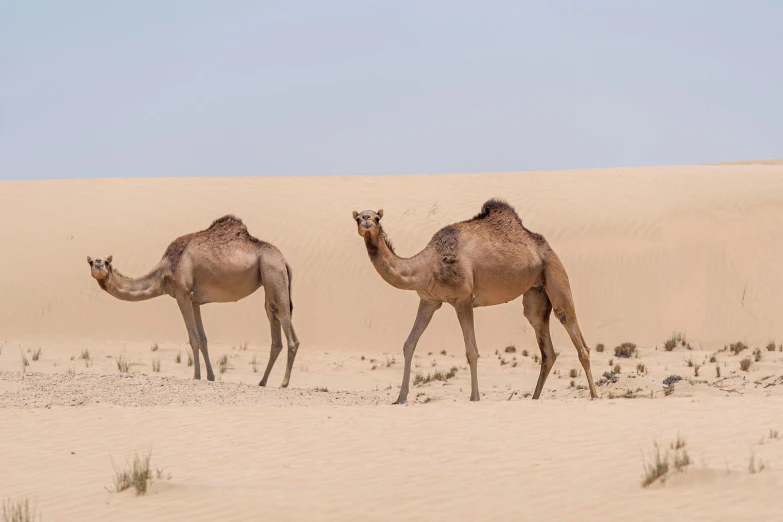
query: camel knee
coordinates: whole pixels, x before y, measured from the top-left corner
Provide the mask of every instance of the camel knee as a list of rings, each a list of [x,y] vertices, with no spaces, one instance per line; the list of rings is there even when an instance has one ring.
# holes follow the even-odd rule
[[[408,342],[407,342],[403,345],[403,349],[404,357],[407,359],[412,357],[416,347],[416,345],[412,343]]]
[[[479,357],[479,355],[477,351],[471,351],[473,350],[466,352],[466,356],[467,362],[471,365],[472,365],[476,363]]]
[[[300,344],[299,341],[294,341],[288,344],[288,351],[292,356],[297,354],[298,349]]]

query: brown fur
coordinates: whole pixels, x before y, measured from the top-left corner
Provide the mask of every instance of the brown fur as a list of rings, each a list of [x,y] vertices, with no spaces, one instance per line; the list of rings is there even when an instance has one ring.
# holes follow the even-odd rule
[[[407,402],[412,358],[417,342],[435,313],[444,302],[454,306],[463,332],[467,357],[471,370],[471,400],[479,400],[477,377],[478,350],[473,326],[473,308],[504,303],[523,296],[524,314],[535,330],[542,357],[542,365],[533,398],[538,399],[556,358],[549,331],[549,318],[553,309],[571,337],[585,372],[592,398],[597,396],[589,364],[589,352],[578,325],[569,283],[564,267],[543,236],[527,229],[512,206],[498,199],[491,199],[484,203],[480,212],[471,219],[447,226],[438,231],[423,250],[410,258],[400,258],[393,250],[380,222],[384,211],[353,212],[359,234],[363,237],[372,264],[384,280],[396,288],[416,291],[420,298],[419,311],[413,328],[404,346],[405,365],[398,403]]]
[[[207,229],[179,237],[170,244],[156,267],[148,274],[140,278],[125,277],[112,267],[111,256],[105,260],[88,258],[92,274],[102,289],[119,299],[133,301],[144,300],[167,294],[176,299],[186,325],[194,357],[194,378],[200,379],[199,353],[203,354],[209,380],[215,380],[208,354],[206,337],[201,319],[200,306],[212,302],[233,302],[244,298],[263,285],[265,289],[265,309],[271,326],[272,344],[269,363],[260,384],[265,385],[273,365],[282,348],[281,327],[288,342],[288,360],[283,385],[287,387],[299,343],[291,321],[293,306],[291,297],[292,281],[292,270],[277,248],[250,235],[242,220],[232,215],[227,215],[213,221]]]

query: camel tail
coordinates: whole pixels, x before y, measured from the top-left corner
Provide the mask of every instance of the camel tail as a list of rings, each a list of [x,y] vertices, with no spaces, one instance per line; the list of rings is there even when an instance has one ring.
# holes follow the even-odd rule
[[[286,269],[288,277],[289,304],[290,306],[290,315],[292,316],[293,311],[292,290],[292,271],[290,266],[287,262],[286,265]]]

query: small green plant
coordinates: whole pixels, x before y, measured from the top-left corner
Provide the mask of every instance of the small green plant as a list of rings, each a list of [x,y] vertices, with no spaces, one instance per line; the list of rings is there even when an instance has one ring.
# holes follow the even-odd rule
[[[91,359],[89,349],[83,349],[79,357],[79,359],[87,361]]]
[[[253,372],[256,373],[258,372],[258,366],[256,354],[255,356],[254,354],[250,362]]]
[[[641,363],[638,363],[636,367],[636,373],[641,375],[642,374],[646,373],[647,371],[645,364]]]
[[[717,362],[717,358],[715,354],[712,354],[710,357],[709,361],[710,363],[714,363]]]
[[[758,362],[762,359],[762,354],[761,350],[757,348],[753,352],[755,361]]]
[[[615,357],[622,358],[629,358],[633,356],[636,351],[637,346],[633,343],[625,342],[615,347],[614,351]]]
[[[130,364],[127,359],[125,355],[125,351],[123,350],[116,360],[116,364],[120,373],[128,373],[130,368]]]
[[[175,362],[178,364],[180,364],[182,359],[181,355],[181,351],[180,353],[179,351],[175,358]]]
[[[516,353],[516,348],[514,345],[510,345],[505,348],[505,353]]]
[[[420,373],[417,373],[414,378],[414,385],[416,386],[429,383],[435,381],[446,381],[454,377],[459,369],[455,365],[447,372],[437,371],[431,374],[424,375]]]
[[[218,361],[219,372],[222,374],[226,373],[230,366],[229,363],[228,357],[225,353]]]
[[[440,354],[445,356],[446,354],[447,356],[447,352],[444,348],[443,350],[441,350]]]
[[[527,349],[523,349],[521,353],[522,353],[522,356],[527,357],[529,355],[529,351]]]
[[[621,372],[621,366],[618,364],[617,364],[613,366],[612,373],[616,374],[620,374]]]
[[[752,474],[759,473],[765,470],[766,466],[764,462],[760,460],[756,461],[755,455],[751,455],[748,468],[749,473]]]
[[[595,351],[599,353],[600,353],[604,352],[605,348],[605,347],[603,343],[598,343],[595,348]]]
[[[159,346],[158,343],[154,343],[151,347],[151,351],[153,352],[157,352],[159,350]]]
[[[646,487],[668,474],[669,470],[669,464],[668,453],[662,455],[657,441],[654,446],[654,452],[651,457],[650,461],[645,461],[644,466],[644,472],[642,486]]]
[[[573,388],[575,387],[575,382],[576,381],[572,380],[570,382],[570,387]]]
[[[327,392],[329,391],[327,387],[316,387],[315,390],[317,392]]]
[[[131,463],[127,464],[127,468],[118,468],[112,460],[114,471],[114,491],[119,493],[131,487],[134,488],[137,496],[143,495],[147,492],[148,484],[153,479],[150,469],[151,454],[141,458],[137,453]],[[158,479],[163,475],[162,470],[158,470]]]
[[[187,352],[187,365],[188,367],[193,366],[193,357],[192,352]]]
[[[569,377],[572,378],[576,378],[578,375],[578,370],[574,368],[571,368],[569,372]]]
[[[744,357],[740,362],[740,369],[743,371],[747,372],[752,364],[752,360],[748,357]]]
[[[27,498],[12,499],[8,498],[3,500],[2,513],[2,522],[33,522],[37,520],[41,520],[40,514],[38,514],[36,506],[31,504]]]
[[[721,377],[720,365],[716,365],[716,377],[719,378]]]
[[[152,363],[152,370],[157,373],[160,372],[161,368],[161,361],[159,360],[153,360]]]
[[[773,340],[771,340],[767,345],[766,347],[767,351],[771,351],[773,352],[775,351],[777,347],[775,341]]]
[[[686,449],[686,444],[685,440],[678,436],[676,440],[670,444],[670,450],[662,453],[657,442],[654,445],[654,450],[649,460],[645,460],[642,486],[646,487],[658,481],[664,482],[672,470],[680,472],[687,468],[691,463],[690,458]]]
[[[686,362],[686,363],[688,367],[692,367],[694,366],[694,362],[693,362],[692,358],[689,358]]]
[[[695,364],[694,367],[694,376],[697,377],[699,376],[699,372],[700,366],[699,364]]]
[[[42,353],[42,349],[40,347],[32,353],[32,359],[33,361],[37,361],[39,360]]]
[[[608,366],[611,366],[609,367],[613,366],[613,359],[609,359],[608,364]]]
[[[25,354],[20,350],[21,359],[22,371],[24,372],[26,369],[30,364],[30,363]]]

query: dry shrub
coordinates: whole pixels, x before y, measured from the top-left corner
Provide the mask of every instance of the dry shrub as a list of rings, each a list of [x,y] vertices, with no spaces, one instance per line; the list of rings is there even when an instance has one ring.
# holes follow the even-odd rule
[[[633,356],[636,351],[636,344],[628,342],[625,342],[615,347],[614,352],[615,356],[621,358],[629,358]]]
[[[744,343],[740,341],[731,344],[726,348],[730,351],[735,355],[737,355],[742,351],[748,348],[748,346]]]
[[[505,348],[505,353],[516,353],[516,348],[514,345],[510,345]]]
[[[743,371],[747,372],[751,366],[752,362],[751,358],[747,357],[744,357],[740,362],[740,369]]]
[[[599,353],[605,352],[604,351],[605,347],[604,344],[600,343],[598,343],[595,348],[595,351]]]

